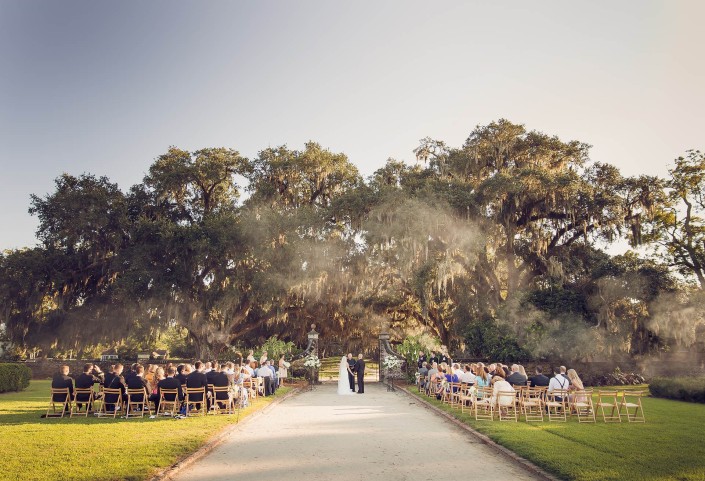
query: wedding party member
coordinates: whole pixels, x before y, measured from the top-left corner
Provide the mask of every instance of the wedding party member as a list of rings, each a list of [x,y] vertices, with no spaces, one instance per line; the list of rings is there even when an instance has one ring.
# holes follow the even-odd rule
[[[354,372],[356,361],[353,357],[352,353],[348,353],[346,358],[347,364],[347,368],[346,372],[350,389],[354,394],[355,390],[355,372]]]
[[[249,350],[248,356],[246,358],[248,364],[249,364],[255,361],[254,352],[253,350]]]
[[[418,355],[417,364],[419,370],[426,361],[426,356],[424,352],[422,351],[418,351]]]
[[[539,365],[535,367],[535,375],[530,378],[529,380],[532,387],[548,387],[551,379],[544,375],[543,372],[542,366]]]
[[[51,388],[56,389],[62,389],[69,388],[69,397],[72,398],[74,390],[74,384],[73,379],[69,377],[69,373],[70,369],[68,365],[63,365],[59,368],[59,372],[53,376],[51,386]],[[63,395],[55,394],[52,400],[56,403],[61,403],[66,402],[65,396]]]
[[[355,370],[357,377],[358,390],[358,394],[364,393],[364,379],[365,363],[363,358],[363,354],[358,354],[358,360],[355,365]]]
[[[438,362],[440,363],[438,364],[444,364],[442,363],[448,364],[449,362],[449,360],[446,354],[444,353],[440,353]]]
[[[287,364],[288,364],[285,359],[285,355],[283,354],[282,354],[278,362],[279,372],[279,378],[282,385],[284,384],[288,376],[288,369]]]
[[[431,366],[438,363],[438,358],[434,352],[435,351],[430,351],[430,356],[428,362],[429,365]]]
[[[262,355],[260,358],[260,365],[264,364],[264,363],[268,360],[267,351],[263,351]]]

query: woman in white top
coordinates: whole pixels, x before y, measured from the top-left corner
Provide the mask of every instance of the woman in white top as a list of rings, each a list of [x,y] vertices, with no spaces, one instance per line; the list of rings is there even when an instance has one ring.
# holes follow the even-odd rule
[[[278,372],[278,378],[280,379],[280,383],[283,385],[285,381],[285,380],[288,376],[287,364],[289,364],[285,361],[285,357],[283,353],[279,360],[278,365],[279,369]]]
[[[499,376],[495,376],[492,380],[493,390],[492,399],[492,403],[500,407],[512,405],[514,401],[515,390],[513,386],[503,378]],[[512,393],[512,396],[499,396],[500,392]]]

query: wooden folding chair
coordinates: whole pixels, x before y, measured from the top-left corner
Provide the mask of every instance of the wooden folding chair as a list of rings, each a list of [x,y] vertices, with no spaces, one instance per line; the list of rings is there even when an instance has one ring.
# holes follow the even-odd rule
[[[626,415],[628,422],[645,422],[645,418],[642,405],[641,399],[644,394],[644,391],[629,391],[625,390],[622,395],[622,399],[619,406],[619,416]],[[621,413],[624,408],[624,414]]]
[[[558,389],[546,393],[546,401],[545,403],[547,410],[549,422],[557,421],[562,422],[567,422],[568,406],[568,390],[556,390]]]
[[[92,387],[90,388],[74,388],[74,400],[72,406],[71,405],[70,418],[75,415],[88,417],[89,412],[91,412],[92,404],[94,400],[94,391]],[[81,407],[78,407],[80,403]]]
[[[232,414],[234,409],[234,401],[232,397],[228,386],[222,386],[220,387],[212,386],[212,404],[209,412],[215,414],[222,414],[224,410],[226,414]],[[221,409],[221,404],[226,406]]]
[[[544,418],[544,403],[545,387],[538,387],[534,388],[526,387],[521,389],[520,408],[526,422],[535,422],[533,421],[543,422]]]
[[[67,412],[70,415],[72,407],[72,400],[69,388],[52,388],[50,398],[49,405],[47,410],[46,417],[63,417]],[[57,405],[61,406],[61,412],[57,415]]]
[[[118,388],[114,389],[108,388],[103,388],[103,401],[98,412],[98,417],[106,417],[111,416],[115,418],[117,414],[122,412],[125,407],[123,401],[122,390]],[[108,408],[110,405],[113,409],[109,411]],[[110,402],[106,402],[107,399]]]
[[[467,407],[472,411],[473,401],[475,399],[476,389],[475,385],[467,384],[463,384],[460,392],[458,398],[461,408],[461,412],[465,413],[464,412],[464,408]]]
[[[256,381],[256,389],[259,396],[265,397],[266,392],[265,383],[265,378],[261,377],[254,378]]]
[[[186,415],[188,416],[198,414],[207,415],[207,400],[206,389],[205,387],[199,388],[190,388],[186,387],[184,390],[184,404],[186,408]]]
[[[476,390],[474,394],[474,399],[472,402],[475,414],[475,420],[494,420],[495,406],[492,397],[492,387],[484,387]]]
[[[598,390],[597,399],[597,406],[600,410],[604,423],[615,422],[621,422],[621,417],[619,413],[619,409],[618,392],[615,390]]]
[[[592,389],[581,390],[573,391],[569,396],[569,407],[571,412],[576,414],[579,422],[595,422],[595,413],[594,413],[592,397],[593,391]]]
[[[127,401],[125,417],[127,418],[134,417],[143,417],[146,409],[151,416],[151,408],[148,401],[148,397],[146,391],[143,389],[127,389]]]
[[[181,402],[178,395],[178,389],[161,389],[160,387],[159,392],[160,393],[159,402],[156,411],[156,416],[174,416],[179,413]]]
[[[500,421],[512,421],[517,422],[518,418],[517,401],[516,392],[502,391],[498,391],[496,399],[496,409],[498,412]]]

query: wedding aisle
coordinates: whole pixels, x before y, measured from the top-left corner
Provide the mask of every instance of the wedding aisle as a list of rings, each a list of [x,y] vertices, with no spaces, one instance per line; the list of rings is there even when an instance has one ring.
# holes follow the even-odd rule
[[[173,478],[180,481],[233,480],[281,481],[382,480],[426,480],[479,478],[484,481],[499,480],[525,480],[536,479],[530,474],[447,422],[414,403],[413,399],[398,393],[387,393],[383,385],[372,383],[365,386],[365,395],[337,396],[335,384],[327,384],[287,400],[266,414],[243,425],[210,453]]]

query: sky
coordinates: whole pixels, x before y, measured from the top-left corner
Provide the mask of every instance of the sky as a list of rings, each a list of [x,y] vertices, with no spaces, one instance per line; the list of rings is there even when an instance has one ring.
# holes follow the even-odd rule
[[[230,147],[253,159],[262,148],[286,144],[295,150],[311,139],[336,152],[344,152],[366,177],[390,157],[414,163],[413,149],[428,136],[460,147],[474,127],[502,118],[564,139],[591,143],[591,159],[617,165],[625,175],[666,175],[671,161],[689,149],[705,150],[705,43],[702,33],[705,2],[672,0],[483,2],[477,1],[330,2],[120,1],[0,0],[0,250],[36,245],[37,219],[27,214],[31,194],[44,196],[53,191],[53,180],[62,173],[106,175],[124,190],[141,181],[154,159],[173,145],[190,151],[205,147]]]

